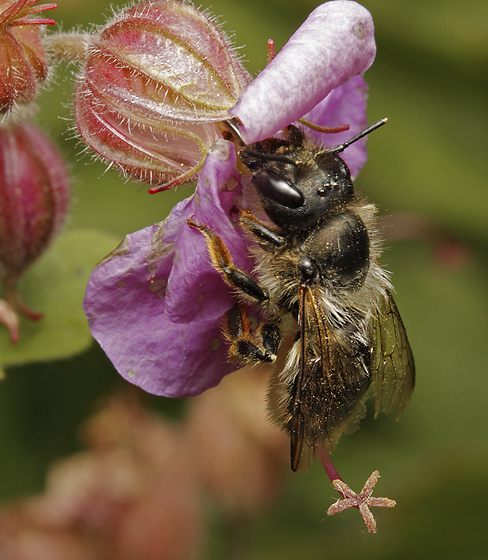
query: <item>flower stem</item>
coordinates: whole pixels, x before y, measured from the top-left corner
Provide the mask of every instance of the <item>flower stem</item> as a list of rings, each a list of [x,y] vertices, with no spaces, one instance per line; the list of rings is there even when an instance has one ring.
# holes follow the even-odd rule
[[[326,449],[324,445],[320,445],[317,450],[318,456],[326,473],[331,481],[332,482],[335,480],[342,480],[331,459],[330,454]]]
[[[0,300],[0,323],[6,326],[9,332],[11,344],[16,344],[19,339],[19,319],[17,314],[10,304],[4,300]]]
[[[60,33],[47,36],[44,39],[44,48],[53,63],[57,63],[62,61],[71,62],[76,62],[83,61],[87,57],[91,40],[90,34],[76,33]]]

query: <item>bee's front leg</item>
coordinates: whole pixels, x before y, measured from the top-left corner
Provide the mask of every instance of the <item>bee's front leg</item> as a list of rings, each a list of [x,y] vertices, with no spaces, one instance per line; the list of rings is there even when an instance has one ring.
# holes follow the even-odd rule
[[[236,303],[227,313],[226,322],[226,336],[230,343],[230,355],[242,361],[249,362],[271,362],[275,360],[282,336],[278,323],[272,320],[263,322],[254,332],[243,304]],[[202,232],[206,240],[213,267],[221,273],[225,281],[240,294],[253,303],[265,306],[269,303],[269,296],[267,290],[259,285],[249,274],[235,267],[230,253],[222,240],[212,229],[205,225],[196,223],[190,218],[187,222],[189,226]]]
[[[188,226],[202,232],[206,239],[209,254],[215,269],[221,273],[224,279],[231,287],[235,288],[249,299],[252,303],[265,304],[269,303],[269,296],[267,290],[262,287],[247,273],[237,268],[234,264],[231,256],[226,246],[218,234],[204,224],[195,223],[191,217],[187,222]]]
[[[285,240],[282,236],[272,230],[265,224],[257,218],[254,215],[249,209],[237,209],[235,210],[239,215],[239,220],[243,228],[244,228],[253,234],[264,249],[272,248],[276,249],[284,246]]]

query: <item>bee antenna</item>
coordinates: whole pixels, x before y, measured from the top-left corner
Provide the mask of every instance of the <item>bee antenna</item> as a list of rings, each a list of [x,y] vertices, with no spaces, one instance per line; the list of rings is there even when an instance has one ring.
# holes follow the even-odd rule
[[[243,149],[240,151],[245,151],[245,153],[266,161],[274,161],[293,165],[297,165],[296,161],[285,156],[274,154],[267,154],[250,148],[246,146],[240,134],[239,122],[235,117],[217,124],[224,134],[225,139],[236,141]]]
[[[247,155],[251,155],[259,159],[267,161],[273,161],[285,163],[293,165],[297,165],[297,161],[286,156],[277,154],[269,154],[256,150],[246,147],[244,150]]]
[[[350,145],[354,143],[386,123],[388,119],[387,118],[383,118],[370,126],[349,140],[342,144],[323,151],[331,153],[338,153],[344,150]]]

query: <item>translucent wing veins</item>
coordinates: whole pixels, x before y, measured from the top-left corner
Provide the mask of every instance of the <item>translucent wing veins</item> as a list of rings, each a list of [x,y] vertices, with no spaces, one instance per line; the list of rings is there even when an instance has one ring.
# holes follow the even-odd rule
[[[379,312],[372,322],[372,351],[370,364],[375,402],[375,418],[381,412],[388,413],[396,408],[396,419],[400,416],[409,401],[415,382],[415,369],[413,355],[409,344],[404,326],[391,293],[387,292],[380,305]]]

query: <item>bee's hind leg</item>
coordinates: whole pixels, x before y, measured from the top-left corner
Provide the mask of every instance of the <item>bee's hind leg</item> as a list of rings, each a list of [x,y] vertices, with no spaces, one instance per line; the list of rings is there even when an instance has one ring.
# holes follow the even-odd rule
[[[282,334],[280,329],[276,322],[272,321],[265,321],[253,332],[245,309],[242,304],[237,303],[227,312],[226,332],[228,340],[231,344],[230,349],[230,355],[242,361],[249,362],[271,362],[275,360],[281,342]]]

